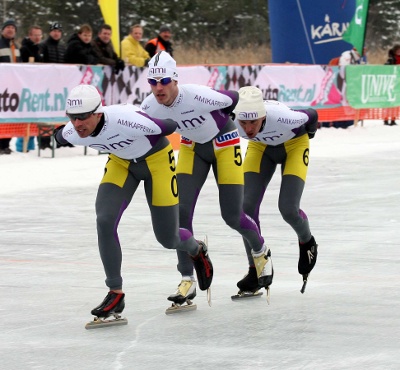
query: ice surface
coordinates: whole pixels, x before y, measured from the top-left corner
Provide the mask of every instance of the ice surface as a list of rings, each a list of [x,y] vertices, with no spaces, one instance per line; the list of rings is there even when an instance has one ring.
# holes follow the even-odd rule
[[[39,369],[200,369],[399,369],[400,327],[400,241],[400,128],[385,126],[380,121],[367,121],[364,125],[346,129],[322,128],[311,142],[311,158],[302,207],[309,217],[312,231],[319,245],[319,258],[304,295],[300,293],[302,282],[297,270],[298,247],[295,233],[282,219],[277,208],[280,174],[276,173],[263,202],[261,212],[262,231],[272,251],[275,275],[271,291],[271,304],[267,305],[265,295],[258,299],[231,301],[230,296],[237,292],[236,283],[247,272],[247,261],[240,236],[224,224],[220,216],[215,181],[210,175],[201,193],[195,215],[195,236],[200,239],[207,235],[215,273],[212,288],[212,307],[208,306],[205,292],[198,291],[196,311],[167,316],[164,312],[170,303],[165,298],[175,290],[181,278],[176,270],[176,252],[163,249],[155,240],[143,191],[140,187],[122,219],[119,232],[123,250],[123,273],[128,325],[87,331],[83,325],[92,319],[89,311],[106,296],[103,269],[98,255],[95,225],[94,200],[107,156],[91,151],[83,157],[83,148],[57,148],[55,159],[45,150],[40,158],[33,152],[0,156],[0,288],[1,292],[0,367],[6,370]]]

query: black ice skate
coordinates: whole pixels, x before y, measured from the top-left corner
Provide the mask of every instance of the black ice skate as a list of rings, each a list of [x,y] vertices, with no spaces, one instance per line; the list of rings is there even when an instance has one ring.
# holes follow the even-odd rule
[[[309,274],[315,266],[317,260],[318,250],[317,252],[318,246],[313,236],[308,242],[303,244],[299,243],[299,252],[298,271],[303,277],[303,285],[300,291],[302,293],[304,293],[308,279]]]
[[[192,302],[196,295],[196,281],[188,279],[190,280],[182,280],[177,289],[175,293],[171,294],[167,299],[173,302],[171,306],[166,310],[166,314],[170,314],[180,312],[189,311],[197,309],[197,305]]]
[[[197,276],[198,283],[201,290],[208,290],[212,282],[213,274],[213,266],[208,254],[207,244],[201,241],[198,241],[200,248],[199,255],[192,257]]]
[[[237,287],[238,287],[240,291],[254,292],[258,290],[259,289],[257,273],[256,268],[252,265],[249,269],[248,273],[244,276],[244,278],[237,283]]]
[[[239,288],[239,292],[235,295],[231,296],[231,299],[234,300],[244,298],[260,297],[263,293],[259,291],[260,287],[259,287],[256,268],[254,266],[250,266],[248,273],[244,277],[244,278],[237,283],[237,287]]]
[[[91,314],[95,316],[94,320],[91,322],[86,324],[86,329],[98,328],[100,327],[116,325],[124,325],[128,323],[127,319],[121,317],[120,315],[124,309],[125,305],[124,299],[125,295],[124,293],[117,293],[110,291],[105,298],[102,303],[92,310]],[[111,315],[113,318],[107,320]]]

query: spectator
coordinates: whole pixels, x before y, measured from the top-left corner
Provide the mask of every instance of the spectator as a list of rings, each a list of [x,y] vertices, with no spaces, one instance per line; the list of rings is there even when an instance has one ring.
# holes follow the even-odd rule
[[[62,40],[62,35],[63,33],[62,26],[59,22],[55,22],[50,25],[49,30],[49,35],[47,39],[40,43],[40,47],[42,58],[42,63],[64,63],[64,58],[66,46]],[[50,143],[52,137],[48,136],[41,136],[40,139],[38,137],[38,144],[41,150],[48,148],[51,150],[53,149]]]
[[[359,64],[361,59],[361,57],[359,53],[356,48],[353,48],[353,49],[345,51],[341,54],[341,56],[339,60],[339,66],[354,64]]]
[[[363,51],[361,56],[360,59],[359,64],[368,64],[368,60],[367,55],[368,50],[367,47],[363,47]]]
[[[161,51],[165,51],[171,55],[171,57],[173,56],[173,52],[172,43],[168,40],[170,40],[172,35],[170,27],[166,26],[167,25],[162,25],[160,28],[159,33],[157,37],[150,40],[149,40],[145,46],[146,51],[149,53],[150,57],[153,57],[157,52]]]
[[[400,63],[400,44],[395,44],[388,52],[388,58],[385,64],[386,65],[399,65]],[[396,117],[391,117],[390,123],[389,121],[389,117],[386,117],[384,121],[384,125],[388,125],[390,126],[397,125],[396,120],[395,122]]]
[[[15,22],[12,18],[3,23],[1,30],[0,47],[0,63],[17,63],[21,62],[20,50],[14,41],[15,35],[16,37],[17,27]],[[9,146],[11,138],[4,138],[0,140],[0,154],[11,154],[12,152]]]
[[[40,44],[40,46],[42,57],[42,63],[64,63],[65,48],[66,49],[65,45],[61,39],[62,37],[62,24],[56,22],[50,25],[49,34],[48,38]]]
[[[39,45],[43,36],[42,29],[40,26],[34,25],[29,28],[28,37],[25,37],[22,41],[20,50],[22,62],[41,62],[42,58]],[[23,151],[23,138],[19,137],[16,142],[16,149],[19,153]],[[27,147],[27,151],[35,149],[34,138],[35,137],[31,136],[28,143]]]
[[[388,59],[385,64],[386,65],[393,65],[400,64],[400,44],[395,44],[388,52]]]
[[[64,58],[64,63],[76,64],[93,65],[98,64],[98,58],[91,43],[92,39],[93,32],[91,26],[88,24],[84,24],[79,28],[78,32],[73,34],[67,42],[67,46]]]
[[[20,52],[21,52],[21,56],[22,62],[31,62],[29,61],[37,62],[42,62],[42,57],[40,49],[40,43],[42,39],[43,35],[41,26],[34,25],[29,28],[28,38],[27,36],[22,40]],[[28,58],[33,58],[31,60]]]
[[[125,64],[123,60],[119,58],[114,49],[111,39],[112,33],[112,29],[110,25],[105,24],[101,26],[101,27],[96,38],[92,40],[92,46],[96,55],[98,59],[99,64],[108,65],[113,67],[115,73],[117,74],[125,69]]]
[[[353,49],[345,51],[341,54],[339,61],[339,72],[337,80],[338,87],[344,100],[346,94],[345,68],[346,65],[360,64],[361,58],[359,53],[355,47]],[[350,126],[354,124],[354,120],[347,120],[343,121],[333,121],[333,127],[338,128],[342,128],[346,129]],[[345,99],[343,104],[348,104]]]
[[[146,67],[150,59],[149,53],[144,49],[140,42],[142,38],[143,34],[143,28],[138,24],[137,24],[130,27],[130,34],[124,38],[124,39],[121,43],[121,53],[122,59],[131,65],[138,67]]]

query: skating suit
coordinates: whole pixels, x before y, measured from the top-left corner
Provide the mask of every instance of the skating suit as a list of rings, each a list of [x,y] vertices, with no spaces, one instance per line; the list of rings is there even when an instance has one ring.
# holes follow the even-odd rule
[[[189,230],[179,229],[179,213],[175,158],[173,149],[165,135],[171,134],[176,129],[176,122],[151,118],[137,107],[128,104],[103,107],[104,113],[98,127],[92,135],[86,138],[80,138],[70,121],[57,136],[57,140],[61,142],[60,135],[66,141],[75,145],[84,145],[100,151],[105,151],[110,153],[98,191],[96,202],[97,228],[99,249],[106,275],[106,285],[111,289],[122,289],[121,263],[122,259],[122,253],[117,231],[122,214],[128,206],[141,181],[143,181],[147,201],[151,214],[153,228],[157,241],[166,248],[182,250],[182,253],[195,255],[198,251],[198,245]],[[143,229],[133,225],[133,230],[137,231],[138,239],[143,232]]]
[[[236,105],[238,98],[237,92],[231,91],[218,91],[205,86],[188,84],[179,86],[179,92],[172,105],[166,106],[158,103],[155,97],[151,94],[143,101],[141,108],[152,117],[163,119],[170,118],[178,123],[177,131],[182,135],[177,167],[180,208],[180,226],[193,232],[193,215],[199,194],[211,167],[218,184],[219,199],[222,218],[232,228],[238,231],[257,252],[261,249],[264,241],[255,222],[243,212],[243,187],[244,181],[239,134],[229,115]],[[178,251],[178,269],[183,276],[191,276],[193,272],[192,262],[186,255]]]
[[[309,138],[305,127],[310,126],[309,131],[315,131],[317,124],[317,115],[315,111],[310,109],[300,110],[292,110],[285,105],[276,101],[265,101],[266,115],[266,120],[259,133],[253,138],[249,140],[244,165],[245,180],[244,203],[244,211],[255,220],[260,228],[259,213],[261,202],[278,164],[281,165],[282,178],[279,196],[278,206],[283,219],[293,228],[301,242],[306,242],[310,240],[311,234],[307,216],[300,208],[300,202],[305,184],[309,160]],[[246,250],[250,265],[252,264],[251,247],[245,240]],[[244,131],[239,124],[236,118],[235,123],[238,128],[241,137],[248,139]]]

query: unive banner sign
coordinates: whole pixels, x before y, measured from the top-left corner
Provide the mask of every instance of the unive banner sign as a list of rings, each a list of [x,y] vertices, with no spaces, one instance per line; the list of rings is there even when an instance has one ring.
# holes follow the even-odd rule
[[[331,59],[340,55],[344,51],[352,47],[341,38],[348,27],[355,13],[355,0],[269,0],[269,15],[272,55],[272,62],[277,63],[284,63],[327,64]]]
[[[371,65],[369,66],[346,66],[346,96],[350,105],[355,108],[374,108],[379,107],[383,108],[400,106],[400,65]]]

